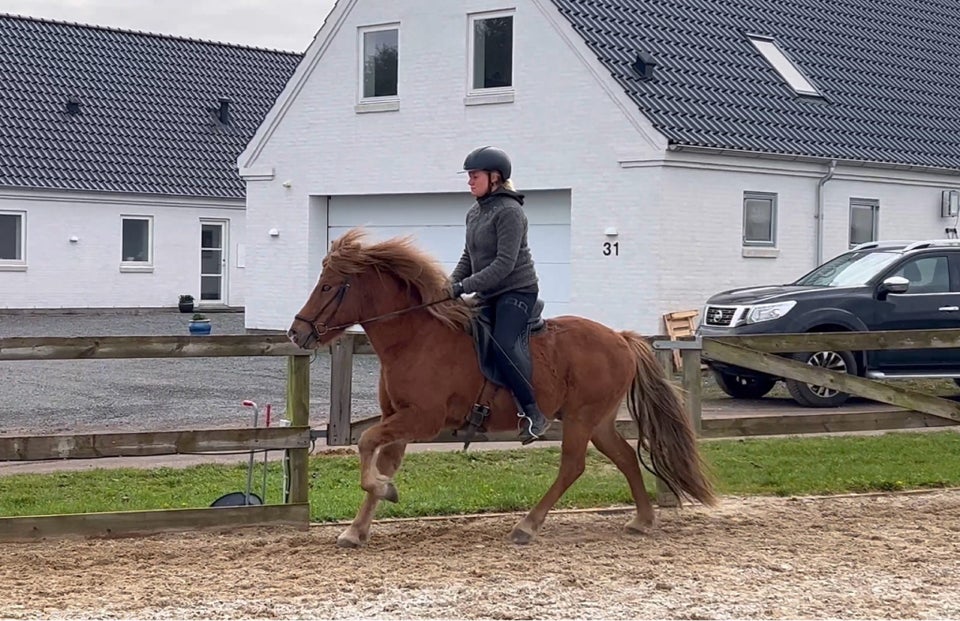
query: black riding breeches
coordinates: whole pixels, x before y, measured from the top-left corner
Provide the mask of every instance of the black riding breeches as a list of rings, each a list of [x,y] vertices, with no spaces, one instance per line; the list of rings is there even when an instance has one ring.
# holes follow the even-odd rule
[[[524,355],[523,348],[529,346],[521,340],[537,299],[537,293],[506,292],[498,297],[484,301],[488,304],[480,309],[493,326],[494,353],[504,381],[513,393],[522,408],[536,401],[532,385],[528,384],[528,377],[532,377],[528,355]]]

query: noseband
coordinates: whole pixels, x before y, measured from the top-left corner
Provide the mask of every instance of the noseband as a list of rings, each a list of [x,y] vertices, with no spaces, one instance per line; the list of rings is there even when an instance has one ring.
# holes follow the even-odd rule
[[[324,335],[332,331],[344,329],[356,324],[362,325],[391,317],[400,315],[408,312],[433,306],[441,303],[453,301],[453,298],[444,298],[431,302],[425,303],[379,315],[371,318],[331,326],[327,326],[324,322],[317,321],[327,308],[336,301],[336,305],[330,315],[334,316],[341,305],[345,296],[351,285],[348,278],[340,286],[335,296],[320,308],[313,319],[308,319],[298,314],[295,315],[295,319],[306,323],[310,325],[314,336],[319,340]]]
[[[330,316],[334,316],[342,303],[345,296],[351,285],[348,278],[340,286],[335,296],[332,298],[319,309],[313,319],[308,319],[298,314],[295,315],[295,319],[302,321],[310,325],[314,335],[318,340],[325,334],[332,330],[335,330],[347,327],[353,323],[328,327],[324,322],[317,321],[327,308],[336,301],[336,305]]]

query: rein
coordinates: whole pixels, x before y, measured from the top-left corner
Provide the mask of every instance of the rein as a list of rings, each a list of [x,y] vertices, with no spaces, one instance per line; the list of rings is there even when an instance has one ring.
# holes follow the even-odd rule
[[[331,303],[336,302],[333,314],[338,310],[350,286],[349,279],[341,285],[336,295],[320,308],[312,320],[296,314],[294,319],[302,321],[311,326],[314,334],[318,339],[328,332],[347,328],[355,324],[361,325],[400,315],[453,300],[447,298],[425,303],[375,316],[371,318],[330,326],[317,321]]]

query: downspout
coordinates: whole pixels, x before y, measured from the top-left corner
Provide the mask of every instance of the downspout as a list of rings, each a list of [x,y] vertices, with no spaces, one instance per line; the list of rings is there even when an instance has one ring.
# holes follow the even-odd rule
[[[814,267],[820,266],[823,262],[823,236],[824,232],[823,221],[823,189],[825,184],[834,176],[837,163],[836,160],[831,160],[827,174],[818,181],[817,197],[815,215],[816,224],[815,233],[815,246],[816,250],[815,263]]]

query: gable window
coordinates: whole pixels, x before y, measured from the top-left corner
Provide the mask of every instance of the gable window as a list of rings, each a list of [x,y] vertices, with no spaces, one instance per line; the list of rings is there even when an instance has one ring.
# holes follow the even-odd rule
[[[146,216],[122,216],[121,262],[121,271],[141,271],[152,269],[152,217]]]
[[[511,89],[513,85],[513,29],[514,17],[512,12],[471,15],[469,21],[470,92],[483,92],[492,89]]]
[[[0,269],[15,270],[24,269],[26,265],[24,252],[25,238],[25,212],[17,211],[0,211]]]
[[[743,246],[763,246],[772,247],[776,245],[776,231],[777,193],[753,192],[744,192],[743,203]]]
[[[868,242],[877,241],[878,235],[878,226],[879,204],[876,200],[852,198],[850,202],[849,229],[849,243],[851,247]]]
[[[389,100],[395,100],[398,94],[399,30],[398,24],[360,28],[360,83],[361,103]]]
[[[822,95],[799,68],[783,51],[772,38],[759,35],[748,35],[751,42],[767,61],[797,94],[818,97]]]

